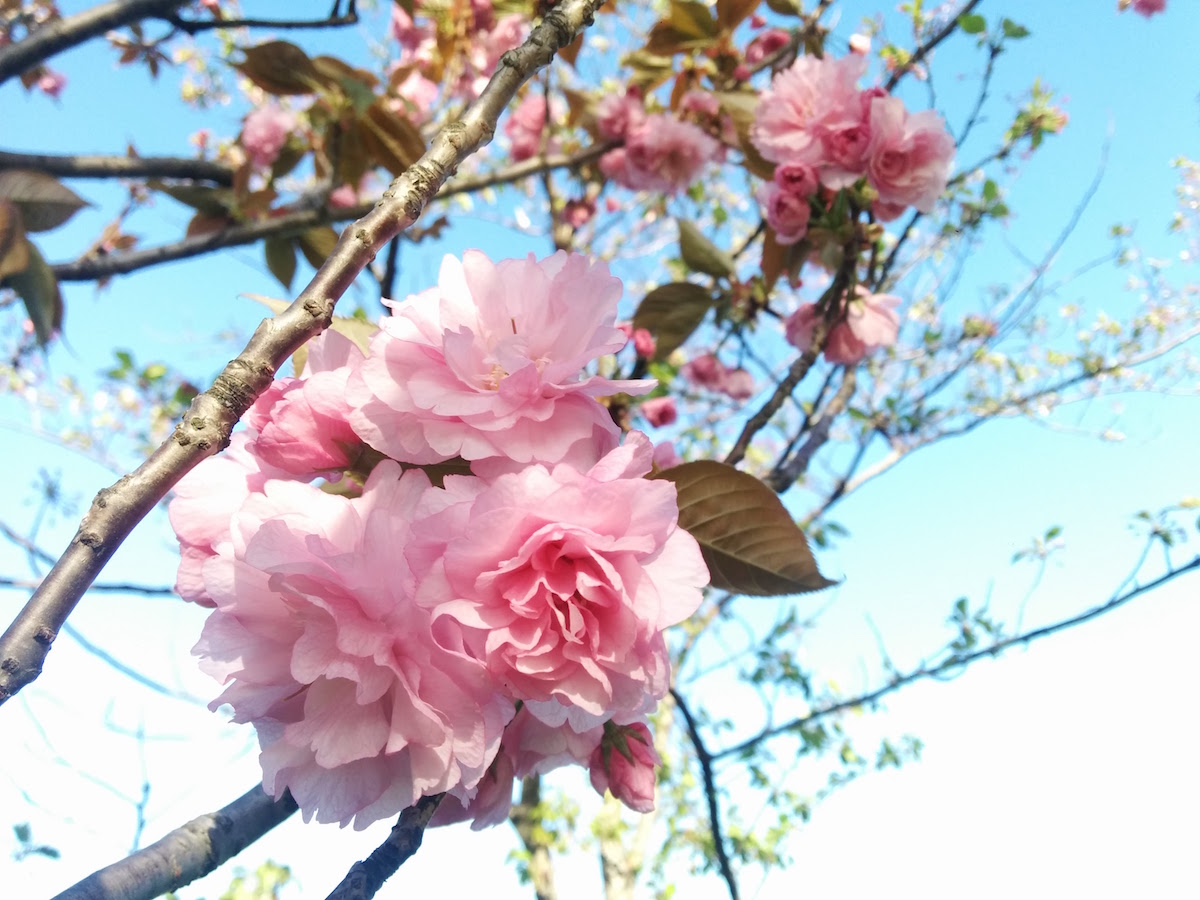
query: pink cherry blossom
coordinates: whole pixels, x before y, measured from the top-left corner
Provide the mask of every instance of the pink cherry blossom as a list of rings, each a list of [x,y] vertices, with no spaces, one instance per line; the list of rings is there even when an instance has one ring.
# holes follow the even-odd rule
[[[505,124],[504,131],[510,142],[510,153],[513,160],[518,161],[528,159],[543,152],[542,136],[546,126],[547,112],[547,102],[543,93],[528,93],[513,111]],[[547,145],[546,152],[554,149]]]
[[[65,75],[60,72],[46,68],[42,75],[39,77],[36,83],[37,88],[50,97],[57,99],[67,84],[67,79]]]
[[[360,452],[362,443],[348,422],[352,410],[345,398],[346,384],[363,362],[363,354],[351,340],[338,332],[328,330],[308,344],[307,364],[301,377],[283,378],[274,382],[246,413],[244,421],[258,433],[252,449],[261,460],[295,476],[310,478],[318,472],[343,469],[350,465]]]
[[[830,330],[822,352],[829,363],[836,365],[855,365],[875,350],[894,344],[898,337],[899,317],[896,308],[901,301],[897,296],[871,293],[861,286],[857,286],[855,298],[847,302],[845,319],[835,324]],[[816,320],[816,305],[804,304],[785,321],[785,332],[787,340],[803,352],[810,347]]]
[[[660,427],[674,423],[677,419],[677,411],[674,398],[669,396],[645,400],[640,407],[641,414],[652,427]]]
[[[754,144],[766,159],[777,162],[797,162],[819,167],[827,164],[826,136],[861,126],[863,118],[857,82],[866,69],[867,61],[858,54],[837,59],[806,56],[801,57],[788,69],[778,74],[760,99],[752,134]]]
[[[801,197],[807,197],[816,193],[819,187],[819,178],[816,169],[812,166],[802,163],[784,163],[777,166],[773,174],[773,182],[782,189]]]
[[[629,189],[655,191],[672,194],[689,187],[698,177],[704,166],[715,158],[720,148],[719,143],[697,126],[682,122],[670,115],[657,114],[645,117],[644,122],[627,130],[625,147],[611,151],[601,158],[600,166],[605,175]]]
[[[663,441],[655,445],[653,455],[653,463],[656,468],[660,470],[670,468],[682,464],[683,460],[679,455],[672,441]]]
[[[469,480],[476,495],[422,521],[419,542],[409,557],[427,559],[430,571],[421,578],[417,601],[433,615],[434,632],[444,646],[462,647],[485,665],[497,683],[547,725],[569,724],[579,733],[615,715],[645,713],[667,691],[670,662],[662,631],[694,613],[709,575],[695,540],[678,526],[675,487],[669,482],[643,480],[652,468],[652,446],[645,436],[635,432],[585,473],[565,464],[550,469],[535,465],[501,476],[479,489],[479,479],[446,478],[447,491],[465,490],[456,484]]]
[[[652,381],[612,381],[598,376],[580,378],[585,366],[600,356],[618,351],[627,339],[613,324],[622,284],[603,265],[562,251],[539,262],[532,257],[493,263],[479,251],[468,251],[461,262],[448,256],[443,263],[438,286],[392,307],[393,315],[382,320],[382,331],[373,338],[368,358],[349,382],[346,397],[354,411],[349,419],[356,432],[373,447],[397,460],[427,464],[459,456],[472,461],[492,458],[517,464],[571,460],[584,469],[617,443],[620,434],[607,409],[595,398],[621,392],[637,394],[652,389]]]
[[[507,822],[511,811],[514,782],[514,770],[512,758],[501,747],[486,773],[475,788],[468,790],[460,786],[449,790],[448,795],[438,807],[429,823],[431,827],[445,826],[465,821],[471,821],[471,830],[476,831]]]
[[[755,380],[752,374],[744,368],[737,368],[728,371],[721,385],[720,390],[732,399],[739,401],[747,400],[755,394],[757,390]]]
[[[563,210],[563,220],[573,228],[577,229],[581,228],[595,216],[596,210],[596,204],[592,199],[572,199],[567,202]]]
[[[705,354],[691,360],[682,367],[681,374],[698,387],[714,390],[720,390],[728,374],[728,368],[713,354]]]
[[[779,28],[774,28],[759,33],[747,46],[744,56],[746,65],[753,66],[782,49],[790,43],[791,37],[787,31]]]
[[[252,451],[252,434],[241,430],[232,437],[228,448],[221,454],[204,460],[177,483],[168,510],[169,519],[181,546],[181,557],[175,589],[182,598],[209,607],[215,605],[205,586],[202,572],[204,563],[216,554],[216,547],[229,539],[231,517],[251,493],[260,492],[268,479],[286,477],[286,473],[267,464]]]
[[[1136,13],[1148,18],[1158,13],[1165,11],[1166,4],[1166,0],[1132,0],[1131,6]]]
[[[512,758],[516,778],[545,774],[565,765],[587,765],[593,751],[599,746],[603,733],[602,726],[596,726],[577,733],[567,722],[556,726],[548,725],[532,714],[527,707],[522,707],[505,730],[502,740],[502,751]]]
[[[595,113],[598,128],[603,137],[610,140],[624,140],[631,128],[635,128],[643,122],[646,116],[641,95],[636,89],[630,88],[621,94],[611,93],[606,95],[597,105]]]
[[[407,116],[415,125],[430,121],[439,92],[438,85],[414,69],[396,88],[397,98],[390,104],[397,113]]]
[[[910,114],[897,97],[875,97],[870,105],[870,139],[868,151],[867,176],[882,203],[911,206],[928,214],[945,189],[954,160],[955,144],[939,114],[931,110]]]
[[[607,725],[601,745],[594,751],[590,760],[590,776],[593,787],[602,795],[607,791],[632,810],[643,813],[653,812],[655,804],[656,771],[662,761],[653,745],[653,738],[646,724],[639,722],[625,726]]]
[[[644,328],[633,329],[632,338],[637,355],[646,359],[652,358],[655,354],[656,350],[656,342],[651,332]]]
[[[230,704],[237,722],[254,722],[259,736],[265,790],[276,798],[289,789],[307,818],[362,827],[411,805],[422,796],[460,788],[469,793],[480,783],[497,753],[503,728],[514,712],[480,662],[437,642],[428,612],[413,602],[414,580],[400,549],[411,543],[413,523],[427,494],[441,495],[421,472],[401,473],[399,465],[387,460],[375,468],[358,499],[330,495],[311,485],[271,480],[233,515],[230,538],[204,566],[205,585],[218,607],[206,623],[195,652],[202,657],[201,668],[228,686],[211,707]]]
[[[782,188],[777,184],[772,182],[761,185],[756,195],[759,202],[764,208],[767,222],[775,233],[777,242],[782,245],[795,244],[807,234],[811,213],[811,209],[808,197]]]
[[[296,126],[295,115],[273,103],[269,103],[250,112],[244,121],[242,133],[242,143],[251,161],[255,166],[264,167],[270,166],[278,156],[289,136]]]

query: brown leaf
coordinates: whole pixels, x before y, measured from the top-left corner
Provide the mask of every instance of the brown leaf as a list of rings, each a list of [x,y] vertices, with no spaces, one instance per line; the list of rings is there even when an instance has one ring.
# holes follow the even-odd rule
[[[418,129],[408,119],[394,113],[378,101],[371,106],[362,122],[363,128],[363,138],[369,153],[394,176],[400,174],[421,157],[426,149],[426,144]]]
[[[656,287],[640,303],[633,319],[633,328],[645,328],[655,336],[655,359],[664,359],[685,342],[701,323],[714,302],[710,292],[701,286],[687,282],[676,282]]]
[[[231,210],[235,201],[233,192],[226,188],[216,188],[184,183],[178,184],[152,179],[147,182],[147,186],[154,190],[164,193],[183,204],[210,218],[226,217]]]
[[[0,170],[0,199],[8,200],[20,208],[25,232],[38,232],[50,230],[64,224],[80,209],[90,204],[53,177],[37,171],[18,169]]]
[[[336,177],[338,182],[353,186],[357,186],[370,165],[369,152],[365,134],[367,127],[355,119],[341,125],[336,126],[337,168]]]
[[[33,325],[38,344],[43,347],[62,329],[64,309],[60,290],[54,274],[34,244],[27,241],[28,263],[24,269],[8,276],[0,285],[11,289],[21,297]]]
[[[259,87],[272,95],[301,95],[315,92],[322,83],[321,75],[313,62],[301,48],[286,41],[274,40],[253,47],[241,48],[246,60],[231,65]]]
[[[0,282],[8,276],[22,271],[28,266],[29,260],[28,244],[19,209],[16,205],[0,199]]]
[[[679,524],[697,540],[709,569],[712,587],[751,596],[779,596],[820,590],[835,583],[821,575],[805,537],[775,493],[757,479],[730,466],[714,461],[695,461],[668,469],[651,476],[672,481],[678,490]]]
[[[761,0],[717,0],[717,21],[722,28],[732,31],[744,20],[754,13]]]
[[[338,234],[331,226],[320,226],[306,231],[299,236],[298,241],[299,247],[309,264],[316,268],[320,268],[334,249],[338,241]]]
[[[264,253],[267,266],[272,275],[278,280],[285,290],[289,290],[297,267],[296,248],[291,238],[269,238],[264,241]]]
[[[575,67],[576,60],[583,43],[584,36],[584,32],[580,32],[571,43],[564,47],[557,53],[557,57],[564,60],[573,67]]]
[[[692,38],[702,39],[706,43],[718,33],[717,21],[713,17],[707,5],[696,0],[671,0],[669,19],[672,26],[682,34]]]

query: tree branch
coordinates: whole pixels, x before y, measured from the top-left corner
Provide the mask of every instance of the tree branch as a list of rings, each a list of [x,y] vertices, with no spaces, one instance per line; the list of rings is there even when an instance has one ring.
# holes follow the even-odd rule
[[[0,84],[55,55],[114,29],[151,17],[159,17],[186,4],[189,0],[113,0],[75,15],[44,25],[22,40],[0,50]]]
[[[51,268],[59,282],[87,281],[131,272],[167,262],[190,258],[228,247],[246,245],[271,237],[291,237],[318,226],[366,217],[373,209],[372,203],[342,208],[305,210],[265,220],[231,226],[216,232],[186,238],[170,244],[102,256],[85,257],[72,262],[53,264]],[[540,172],[561,168],[577,168],[600,157],[616,144],[604,143],[570,155],[556,155],[522,162],[490,172],[458,179],[442,187],[436,194],[436,200],[517,181]]]
[[[0,639],[0,704],[37,678],[53,642],[72,610],[124,539],[189,470],[227,446],[234,425],[272,381],[277,369],[302,345],[330,325],[335,304],[379,250],[395,236],[416,221],[432,198],[469,155],[492,139],[498,119],[521,86],[589,23],[603,0],[565,0],[548,12],[523,45],[506,53],[485,89],[458,120],[441,129],[426,153],[393,182],[377,205],[363,218],[343,231],[337,245],[310,283],[287,309],[261,323],[242,352],[227,365],[211,387],[196,397],[172,436],[132,473],[99,492],[67,549]]]
[[[386,880],[420,848],[425,829],[444,795],[440,794],[421,798],[415,805],[404,810],[387,838],[366,860],[355,863],[340,884],[328,895],[327,900],[371,900]]]
[[[887,92],[892,92],[899,81],[904,75],[911,71],[934,49],[958,29],[958,22],[961,17],[971,13],[983,0],[968,0],[956,13],[940,30],[917,47],[903,68],[898,68],[893,73],[884,87]]]
[[[219,811],[201,816],[176,829],[155,843],[121,861],[96,872],[59,894],[52,900],[151,900],[188,884],[210,873],[293,814],[298,806],[288,793],[276,802],[258,785]]]
[[[31,169],[59,177],[80,178],[122,178],[155,177],[176,178],[209,181],[221,186],[230,186],[233,182],[233,170],[222,164],[206,160],[170,157],[145,157],[90,155],[58,155],[14,152],[0,150],[0,171],[7,169]]]
[[[337,15],[341,2],[337,0],[329,17],[321,19],[291,20],[276,20],[251,18],[198,20],[185,18],[173,13],[161,17],[175,28],[190,35],[213,29],[226,29],[242,27],[283,30],[313,29],[353,25],[359,22],[356,6],[356,0],[350,0],[345,14]]]
[[[709,816],[714,848],[720,872],[727,885],[731,900],[738,900],[738,885],[724,843],[721,826],[717,793],[712,764],[715,758],[707,749],[700,736],[697,724],[682,696],[675,688],[671,688],[670,693],[684,719],[686,728],[700,764]]]
[[[557,896],[549,848],[546,842],[537,837],[537,827],[540,823],[539,805],[541,801],[540,790],[540,776],[532,775],[523,779],[520,802],[512,808],[509,819],[530,856],[528,867],[529,879],[534,889],[537,900],[556,900]]]
[[[1123,592],[1118,591],[1106,602],[1077,615],[997,641],[970,653],[953,655],[934,666],[922,666],[904,675],[895,677],[887,684],[874,691],[849,699],[840,701],[784,724],[765,729],[757,735],[711,755],[714,761],[747,752],[764,740],[799,729],[837,713],[874,704],[884,697],[916,681],[944,676],[956,670],[960,670],[984,657],[993,657],[1015,646],[1024,645],[1101,616],[1190,572],[1200,571],[1200,555],[1184,565],[1170,569],[1158,578]]]

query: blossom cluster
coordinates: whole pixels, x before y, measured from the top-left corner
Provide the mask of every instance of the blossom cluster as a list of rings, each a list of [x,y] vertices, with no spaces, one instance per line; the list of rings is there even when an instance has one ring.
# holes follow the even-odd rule
[[[647,480],[656,453],[644,434],[621,434],[600,397],[653,387],[583,374],[586,366],[627,341],[613,321],[622,286],[601,264],[567,253],[494,263],[477,251],[444,261],[437,286],[392,307],[366,351],[333,330],[310,342],[302,374],[278,380],[253,406],[227,452],[202,463],[179,483],[169,511],[183,551],[176,588],[183,597],[213,608],[196,649],[202,668],[227,686],[213,706],[229,705],[235,721],[256,725],[266,790],[277,797],[289,789],[306,816],[364,827],[434,793],[449,792],[438,821],[470,818],[478,828],[506,818],[514,779],[572,762],[590,768],[593,783],[640,811],[652,807],[656,754],[644,720],[670,685],[664,630],[694,613],[709,576],[695,539],[679,527],[675,486],[667,480]]]
[[[876,195],[872,211],[884,222],[896,218],[909,206],[928,213],[945,188],[953,162],[955,145],[940,115],[932,110],[910,113],[902,101],[878,87],[859,89],[858,82],[868,67],[865,56],[854,54],[839,59],[802,56],[788,69],[778,74],[760,99],[752,132],[752,142],[765,159],[777,164],[775,178],[760,191],[759,198],[781,243],[797,242],[807,230],[809,199],[820,185],[834,191],[850,187],[864,177]]]

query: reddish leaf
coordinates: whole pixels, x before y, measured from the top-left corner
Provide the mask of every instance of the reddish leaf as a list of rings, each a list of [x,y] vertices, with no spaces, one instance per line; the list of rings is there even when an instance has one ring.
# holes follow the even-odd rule
[[[393,175],[399,175],[422,156],[426,149],[426,144],[418,129],[408,119],[394,113],[381,103],[377,102],[368,109],[366,117],[362,121],[362,134],[368,152]]]
[[[698,541],[711,574],[711,586],[744,595],[777,596],[820,590],[835,583],[821,576],[802,530],[796,525],[776,494],[755,478],[721,462],[697,461],[670,468],[651,477],[673,481],[678,491],[679,524]]]

